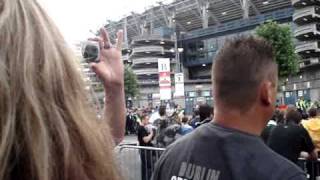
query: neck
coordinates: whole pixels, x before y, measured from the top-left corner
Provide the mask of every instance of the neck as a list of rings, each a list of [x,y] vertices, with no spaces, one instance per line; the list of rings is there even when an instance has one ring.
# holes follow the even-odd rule
[[[223,109],[216,108],[213,122],[214,122],[224,127],[235,129],[239,130],[240,131],[255,135],[260,136],[261,133],[266,125],[266,122],[265,122],[259,117],[255,115],[254,111],[252,112],[241,113],[239,110],[233,110],[227,109],[229,110],[222,108]]]

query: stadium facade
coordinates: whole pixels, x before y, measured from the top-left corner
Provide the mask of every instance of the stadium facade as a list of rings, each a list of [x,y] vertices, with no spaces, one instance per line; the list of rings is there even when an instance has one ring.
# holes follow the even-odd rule
[[[301,96],[311,100],[318,100],[320,96],[320,77],[319,62],[320,48],[319,44],[320,36],[320,17],[319,0],[201,0],[177,0],[171,3],[159,2],[156,6],[151,7],[141,14],[132,13],[116,22],[110,20],[105,27],[115,39],[115,32],[119,29],[124,29],[125,35],[125,49],[130,49],[129,55],[125,56],[126,62],[131,64],[138,77],[140,88],[140,97],[136,102],[141,106],[155,106],[159,104],[159,91],[157,65],[157,59],[163,57],[171,58],[172,74],[179,72],[184,72],[185,97],[176,101],[190,110],[196,104],[200,102],[212,103],[211,72],[212,63],[219,47],[223,45],[226,39],[243,35],[252,34],[257,26],[269,20],[273,20],[283,24],[290,24],[294,33],[296,44],[296,52],[301,56],[300,71],[296,76],[289,77],[282,87],[283,93],[279,93],[279,103],[293,103]],[[172,86],[174,92],[174,82]]]

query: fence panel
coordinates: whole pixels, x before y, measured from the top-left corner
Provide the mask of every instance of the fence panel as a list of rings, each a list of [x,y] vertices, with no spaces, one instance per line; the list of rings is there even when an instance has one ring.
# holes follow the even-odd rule
[[[165,149],[161,148],[148,147],[142,146],[126,145],[122,145],[117,148],[117,155],[121,171],[124,176],[125,179],[130,180],[150,180],[153,172],[155,168],[155,165],[159,158],[162,153]]]
[[[307,175],[307,178],[310,180],[320,180],[320,160],[318,159],[317,161],[313,161],[304,159],[299,159],[298,165],[300,166]]]

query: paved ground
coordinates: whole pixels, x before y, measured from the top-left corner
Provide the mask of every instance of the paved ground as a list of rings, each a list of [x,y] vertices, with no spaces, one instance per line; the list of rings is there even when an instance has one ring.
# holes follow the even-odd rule
[[[121,144],[138,144],[137,137],[136,135],[128,135],[130,136],[125,136],[125,137]]]

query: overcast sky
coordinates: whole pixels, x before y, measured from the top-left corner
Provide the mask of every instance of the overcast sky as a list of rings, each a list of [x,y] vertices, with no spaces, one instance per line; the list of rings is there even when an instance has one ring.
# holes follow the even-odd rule
[[[47,11],[48,13],[58,26],[68,42],[71,43],[75,41],[79,41],[87,39],[88,37],[93,35],[88,31],[92,30],[95,31],[105,23],[107,19],[114,20],[118,20],[127,15],[132,11],[140,13],[144,11],[146,7],[150,7],[152,5],[156,5],[159,0],[38,0]],[[165,2],[169,2],[173,0],[168,0]]]

